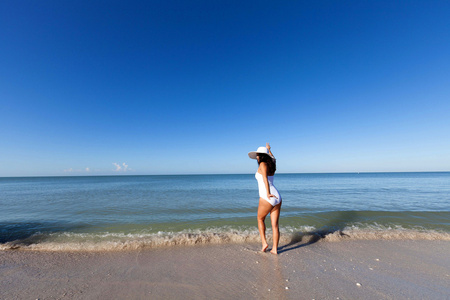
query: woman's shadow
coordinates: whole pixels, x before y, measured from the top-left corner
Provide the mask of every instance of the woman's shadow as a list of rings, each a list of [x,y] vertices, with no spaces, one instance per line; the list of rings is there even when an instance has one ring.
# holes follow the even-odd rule
[[[289,243],[278,248],[278,253],[282,253],[284,252],[313,244],[325,238],[327,235],[337,233],[342,237],[349,236],[343,232],[343,230],[347,224],[352,222],[356,220],[357,216],[356,212],[352,211],[348,211],[342,212],[336,218],[332,219],[327,222],[328,224],[319,229],[307,232],[298,232],[294,233]]]

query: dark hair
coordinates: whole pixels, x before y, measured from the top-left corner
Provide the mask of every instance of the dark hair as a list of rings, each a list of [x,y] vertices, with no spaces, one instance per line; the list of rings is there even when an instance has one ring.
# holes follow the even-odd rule
[[[265,162],[267,165],[268,170],[268,174],[274,174],[276,170],[276,162],[268,155],[263,153],[259,153],[257,154],[260,158],[258,162],[258,166],[261,162]]]

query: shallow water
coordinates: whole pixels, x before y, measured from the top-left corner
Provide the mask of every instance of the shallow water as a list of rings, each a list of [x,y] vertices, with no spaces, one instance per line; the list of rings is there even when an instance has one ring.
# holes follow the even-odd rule
[[[31,248],[54,249],[81,249],[142,247],[162,245],[199,243],[206,242],[233,242],[257,240],[258,236],[255,219],[258,200],[257,183],[253,174],[232,175],[115,176],[71,177],[0,178],[0,250],[18,246]],[[450,234],[450,172],[440,173],[377,173],[345,174],[277,174],[274,182],[283,199],[280,224],[284,237],[301,232],[352,232],[353,237],[376,238],[416,238],[447,239]]]

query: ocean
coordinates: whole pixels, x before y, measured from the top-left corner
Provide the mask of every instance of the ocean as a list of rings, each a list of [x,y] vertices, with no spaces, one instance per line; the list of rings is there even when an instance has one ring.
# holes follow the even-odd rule
[[[257,185],[254,174],[232,175],[97,176],[87,177],[56,177],[0,178],[0,250],[14,249],[87,251],[128,250],[166,246],[212,243],[243,243],[260,241],[255,218],[259,199]],[[450,172],[432,172],[428,173],[350,173],[328,174],[276,174],[274,184],[280,192],[283,201],[280,220],[281,245],[307,237],[329,241],[339,241],[345,239],[433,239],[450,240]],[[270,217],[265,221],[270,235]]]

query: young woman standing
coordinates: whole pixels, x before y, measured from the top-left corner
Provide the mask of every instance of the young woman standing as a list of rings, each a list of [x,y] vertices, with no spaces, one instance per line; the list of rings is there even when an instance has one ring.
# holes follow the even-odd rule
[[[277,250],[280,236],[278,223],[282,201],[280,194],[273,184],[274,176],[276,169],[276,161],[272,153],[268,142],[265,147],[260,147],[256,150],[248,153],[249,157],[257,160],[259,166],[255,176],[258,183],[259,193],[260,197],[257,216],[259,233],[260,233],[262,245],[262,251],[264,252],[268,249],[268,245],[265,234],[266,229],[265,224],[265,218],[270,213],[273,232],[273,246],[270,252],[273,254],[277,254]]]

